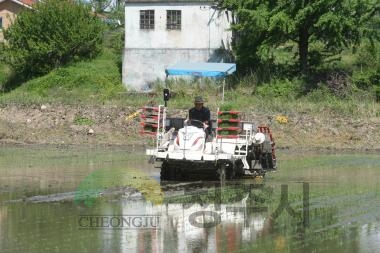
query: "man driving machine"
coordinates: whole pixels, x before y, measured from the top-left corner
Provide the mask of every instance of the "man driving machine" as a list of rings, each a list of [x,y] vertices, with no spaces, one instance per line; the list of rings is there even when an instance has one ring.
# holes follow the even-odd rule
[[[188,118],[191,120],[198,120],[202,122],[208,126],[205,129],[206,134],[209,135],[211,134],[211,129],[212,129],[211,125],[210,114],[210,110],[206,107],[202,106],[204,105],[204,101],[202,97],[200,96],[196,96],[194,100],[194,107],[189,110]]]

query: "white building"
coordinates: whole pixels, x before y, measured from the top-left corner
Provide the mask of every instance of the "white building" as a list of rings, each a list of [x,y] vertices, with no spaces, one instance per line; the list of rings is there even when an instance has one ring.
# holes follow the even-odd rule
[[[165,78],[165,69],[168,65],[180,62],[225,62],[226,50],[230,49],[231,34],[228,30],[230,26],[228,13],[216,10],[214,6],[215,2],[210,0],[126,0],[125,5],[125,45],[123,59],[123,83],[128,87],[139,89],[145,89],[156,80]]]

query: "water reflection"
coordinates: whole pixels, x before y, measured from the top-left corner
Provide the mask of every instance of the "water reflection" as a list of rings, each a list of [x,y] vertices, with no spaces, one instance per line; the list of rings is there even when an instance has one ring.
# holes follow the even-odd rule
[[[159,183],[157,179],[159,174],[157,169],[148,167],[142,155],[127,158],[126,150],[65,150],[5,148],[0,153],[0,252],[189,252],[367,252],[378,252],[380,237],[380,181],[378,174],[380,158],[374,155],[351,155],[291,154],[281,157],[281,170],[275,174],[269,174],[265,181],[241,180],[222,185],[208,181]],[[137,226],[127,229],[113,228],[80,229],[79,217],[87,216],[132,216],[155,215],[160,217],[160,229],[143,229]],[[138,168],[163,190],[163,204],[144,200],[144,177],[125,173],[130,168]],[[74,203],[74,196],[83,181],[102,186],[97,189],[93,206],[87,206],[84,202]],[[281,189],[284,184],[289,186],[288,198],[290,206],[300,216],[293,217],[285,210],[275,219],[270,218],[281,202]],[[303,203],[303,185],[305,181],[310,183],[310,225],[304,228],[302,213]],[[139,184],[140,192],[130,187],[132,181]],[[350,160],[357,166],[360,158],[360,175],[357,167],[350,166]],[[111,182],[110,187],[103,186]]]
[[[212,204],[207,206],[196,203],[186,209],[183,203],[168,203],[158,206],[142,201],[121,200],[117,203],[107,202],[91,208],[70,203],[47,203],[33,204],[17,203],[0,207],[1,221],[0,237],[2,252],[35,252],[59,250],[59,252],[194,252],[234,252],[241,249],[274,252],[280,252],[290,248],[294,252],[306,250],[319,249],[315,252],[357,252],[361,251],[346,251],[351,249],[375,247],[377,240],[378,230],[370,229],[364,234],[344,226],[336,226],[339,219],[339,213],[337,208],[326,207],[315,209],[311,218],[311,229],[304,231],[293,219],[286,215],[282,216],[276,221],[270,219],[266,213],[248,212],[246,203],[240,202],[229,204],[222,203],[219,210]],[[134,215],[151,214],[160,215],[160,229],[143,230],[138,228],[134,229],[108,229],[80,230],[78,223],[79,215],[117,215]],[[215,227],[205,228],[194,227],[188,218],[193,214],[200,211],[216,211],[221,216],[221,223]],[[227,212],[227,207],[244,207],[246,212]],[[211,217],[199,217],[197,222],[212,221]],[[365,245],[358,243],[362,240],[367,241]]]
[[[148,202],[124,199],[118,205],[111,207],[103,206],[96,212],[88,208],[81,214],[103,213],[110,219],[121,214],[126,217],[130,215],[136,216],[155,215],[160,216],[160,225],[158,229],[143,230],[140,226],[130,229],[103,229],[105,241],[112,234],[112,238],[119,238],[120,252],[226,252],[233,252],[253,243],[265,233],[269,234],[271,229],[265,214],[252,212],[247,205],[250,201],[249,194],[235,184],[232,188],[222,187],[221,194],[222,203],[209,203],[215,189],[210,189],[210,185],[208,184],[199,189],[199,184],[192,194],[201,198],[196,198],[197,202],[193,202],[194,198],[188,193],[184,195],[185,190],[192,186],[177,187],[177,192],[166,198],[164,205],[154,205]],[[238,197],[242,197],[240,201],[228,202]],[[192,221],[192,215],[199,213]],[[214,225],[216,215],[218,219]],[[194,221],[198,223],[194,227]]]

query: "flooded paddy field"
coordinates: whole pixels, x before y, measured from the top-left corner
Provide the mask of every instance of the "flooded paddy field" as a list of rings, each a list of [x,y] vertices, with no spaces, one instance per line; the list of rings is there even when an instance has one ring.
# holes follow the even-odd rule
[[[377,252],[380,247],[380,155],[373,152],[339,152],[333,151],[313,152],[278,150],[278,171],[268,173],[264,179],[245,178],[222,183],[195,176],[189,182],[160,182],[159,170],[149,163],[142,150],[131,150],[127,148],[101,148],[14,146],[0,146],[0,252],[216,252]]]

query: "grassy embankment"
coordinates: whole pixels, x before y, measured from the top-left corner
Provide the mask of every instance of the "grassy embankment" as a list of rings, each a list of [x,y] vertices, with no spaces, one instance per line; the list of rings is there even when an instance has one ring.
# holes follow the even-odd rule
[[[75,63],[70,66],[59,68],[44,76],[30,80],[13,90],[0,93],[0,104],[4,105],[11,104],[21,104],[25,105],[49,103],[53,104],[76,105],[80,104],[91,105],[101,105],[105,104],[125,106],[141,106],[151,101],[158,103],[162,102],[162,91],[163,83],[158,83],[153,92],[139,95],[129,92],[121,85],[121,75],[115,60],[115,56],[110,50],[104,50],[104,52],[94,60]],[[324,85],[304,95],[302,89],[304,83],[298,79],[290,80],[275,80],[268,84],[257,85],[253,77],[231,80],[226,90],[225,99],[227,106],[244,110],[251,109],[259,112],[271,114],[276,113],[288,114],[300,112],[305,113],[316,113],[361,116],[365,115],[371,117],[379,116],[379,106],[375,101],[375,92],[371,90],[350,89],[344,98],[337,97]],[[169,103],[172,107],[181,108],[187,108],[191,105],[192,97],[198,94],[204,95],[208,102],[208,106],[214,109],[222,104],[221,99],[221,83],[206,80],[200,81],[170,81],[169,86],[175,95]],[[10,74],[9,68],[3,64],[0,64],[0,85],[4,84]]]
[[[75,63],[70,66],[59,68],[44,76],[35,78],[24,83],[17,88],[8,92],[5,92],[0,95],[0,103],[4,105],[9,104],[23,104],[27,105],[34,104],[50,103],[55,104],[81,104],[102,103],[108,100],[115,98],[119,92],[125,92],[120,82],[120,75],[117,66],[114,61],[114,55],[109,51],[105,50],[102,54],[92,61],[84,61]],[[4,65],[0,75],[0,80],[7,80],[6,76],[9,72]]]
[[[228,80],[225,96],[225,103],[221,103],[221,84],[205,79],[201,82],[197,81],[172,80],[168,84],[174,94],[173,98],[169,101],[170,108],[187,109],[192,105],[192,98],[200,93],[206,98],[207,104],[213,112],[221,106],[243,111],[248,119],[256,118],[263,123],[271,123],[281,146],[335,147],[372,148],[379,148],[377,142],[380,137],[379,127],[380,106],[376,99],[375,91],[373,87],[369,89],[360,89],[352,85],[338,86],[338,95],[327,85],[321,84],[305,93],[304,87],[308,84],[299,79],[287,80],[274,80],[270,83],[264,84],[258,84],[254,76],[239,79],[235,78]],[[157,83],[152,92],[144,94],[137,94],[126,90],[121,83],[121,75],[117,59],[112,50],[105,49],[102,54],[92,61],[86,61],[78,62],[66,67],[59,68],[44,76],[29,80],[13,90],[0,93],[0,105],[4,106],[15,105],[23,105],[27,106],[47,104],[54,105],[95,107],[104,106],[115,106],[119,108],[134,107],[138,108],[149,103],[157,104],[162,103],[162,91],[163,83]],[[0,63],[0,85],[4,84],[10,75],[10,69]],[[353,57],[349,55],[344,57],[342,65],[350,65]],[[288,123],[276,120],[278,115],[283,115],[288,119]],[[100,120],[88,119],[95,124],[100,124]]]

